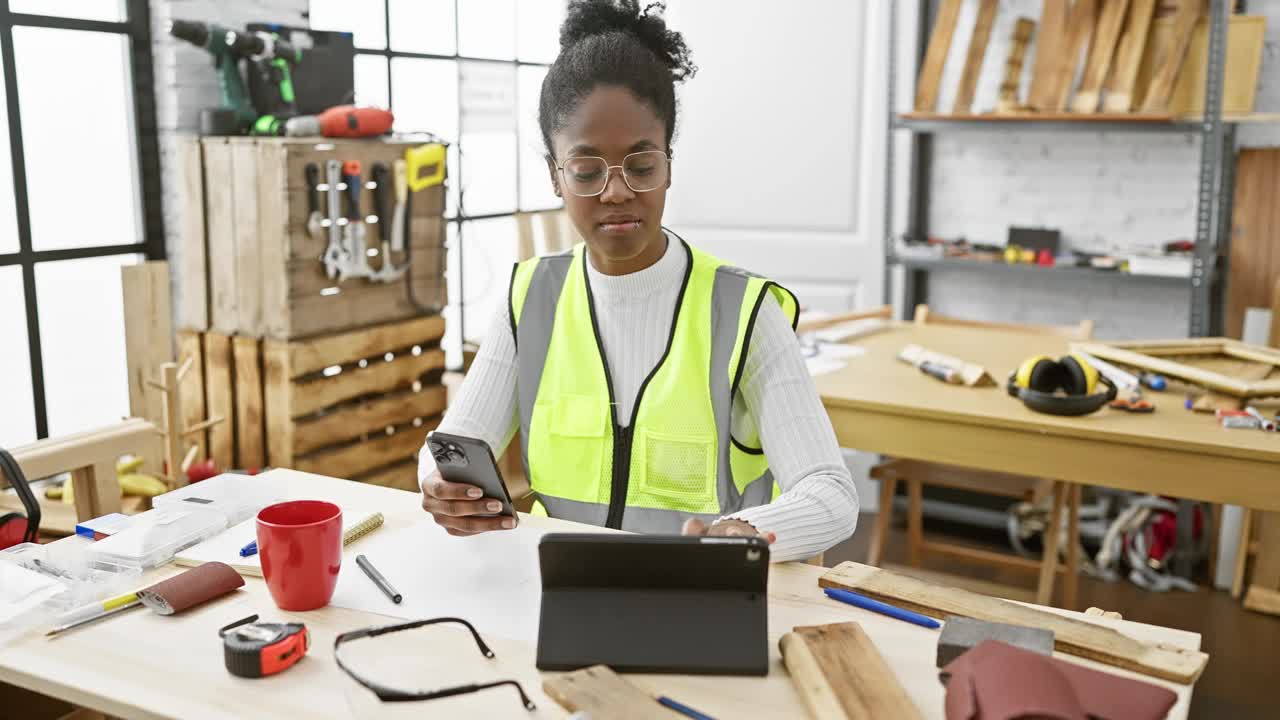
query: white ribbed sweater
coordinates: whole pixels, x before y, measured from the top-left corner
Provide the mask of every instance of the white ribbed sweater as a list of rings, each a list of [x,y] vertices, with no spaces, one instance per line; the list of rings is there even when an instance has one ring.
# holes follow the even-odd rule
[[[772,296],[760,308],[733,411],[732,425],[735,437],[749,436],[751,427],[758,428],[762,446],[782,493],[771,503],[731,515],[777,537],[770,556],[776,561],[809,558],[851,535],[857,523],[858,497],[828,418],[804,363],[794,331]],[[587,262],[599,329],[614,390],[618,420],[628,422],[640,384],[661,357],[669,333],[677,296],[688,260],[679,241],[671,240],[663,257],[647,269],[621,276],[603,275]],[[483,439],[499,457],[518,429],[515,350],[505,302],[495,316],[467,376],[439,427],[441,431]],[[419,480],[436,470],[430,452],[419,452]]]

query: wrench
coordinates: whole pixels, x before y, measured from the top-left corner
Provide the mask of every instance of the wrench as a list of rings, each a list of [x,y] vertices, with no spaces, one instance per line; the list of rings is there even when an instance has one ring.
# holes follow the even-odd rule
[[[348,211],[348,221],[344,229],[348,263],[345,269],[348,277],[371,277],[375,272],[369,264],[366,243],[366,228],[359,202],[364,186],[361,174],[361,166],[359,161],[346,161],[342,166],[343,179],[347,185]]]
[[[339,183],[341,182],[341,162],[329,159],[326,163],[327,196],[328,232],[328,244],[322,258],[327,278],[340,280],[345,279],[348,262],[342,240],[342,230],[338,221],[341,216]]]
[[[318,206],[319,166],[314,163],[308,163],[305,167],[305,174],[307,185],[307,199],[309,211],[306,226],[307,231],[309,236],[318,240],[322,238],[322,232],[324,228],[322,217]]]

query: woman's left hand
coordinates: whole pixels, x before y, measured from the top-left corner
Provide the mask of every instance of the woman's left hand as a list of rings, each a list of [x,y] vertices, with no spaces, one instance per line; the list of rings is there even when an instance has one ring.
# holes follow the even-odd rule
[[[690,518],[685,523],[682,529],[682,534],[689,536],[758,537],[772,545],[776,540],[776,536],[773,532],[761,533],[752,525],[744,521],[731,519],[718,521],[708,526],[705,522],[697,518]]]

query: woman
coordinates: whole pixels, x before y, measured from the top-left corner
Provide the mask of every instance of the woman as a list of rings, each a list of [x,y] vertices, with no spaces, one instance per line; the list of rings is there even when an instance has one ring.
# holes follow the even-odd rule
[[[737,536],[760,535],[773,544],[773,560],[809,558],[850,535],[856,524],[858,497],[793,333],[797,306],[790,292],[694,249],[661,225],[666,194],[671,185],[671,146],[678,110],[673,86],[696,72],[681,34],[668,30],[657,3],[640,10],[636,0],[572,0],[561,33],[561,51],[541,86],[539,118],[552,185],[585,243],[569,254],[524,261],[513,270],[508,300],[496,317],[440,430],[484,439],[499,456],[518,429],[538,513],[634,531]],[[498,508],[475,488],[442,480],[429,451],[423,451],[419,471],[424,509],[454,536],[513,528],[511,519],[487,517]]]

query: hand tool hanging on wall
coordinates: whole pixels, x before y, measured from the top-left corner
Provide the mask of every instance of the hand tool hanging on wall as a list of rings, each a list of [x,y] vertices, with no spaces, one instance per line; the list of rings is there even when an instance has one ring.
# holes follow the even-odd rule
[[[345,277],[371,277],[375,272],[368,262],[366,239],[366,227],[360,207],[360,197],[364,189],[360,161],[350,160],[343,163],[342,168],[343,179],[346,185],[346,193],[348,201],[347,223],[344,228],[344,244],[347,250],[348,263],[345,269]]]
[[[406,238],[408,232],[406,210],[408,187],[406,171],[406,162],[402,159],[396,159],[393,164],[393,179],[396,204],[391,221],[391,249],[398,252],[405,250]]]
[[[308,163],[305,167],[305,173],[307,188],[308,217],[306,224],[308,235],[314,239],[321,239],[324,226],[323,218],[319,210],[319,203],[318,196],[320,183],[319,178],[319,166],[315,163]]]
[[[381,241],[380,249],[381,263],[379,269],[373,272],[370,277],[371,281],[388,283],[397,280],[408,268],[407,264],[398,268],[393,265],[391,253],[391,236],[394,230],[394,220],[392,216],[390,201],[392,180],[390,171],[385,163],[375,163],[371,170],[371,177],[374,183],[374,197],[375,209],[378,219],[377,227]]]
[[[342,280],[345,276],[348,263],[346,251],[342,239],[342,229],[339,221],[341,217],[340,204],[341,163],[337,160],[329,160],[326,164],[327,199],[328,231],[328,244],[322,258],[327,278]]]

